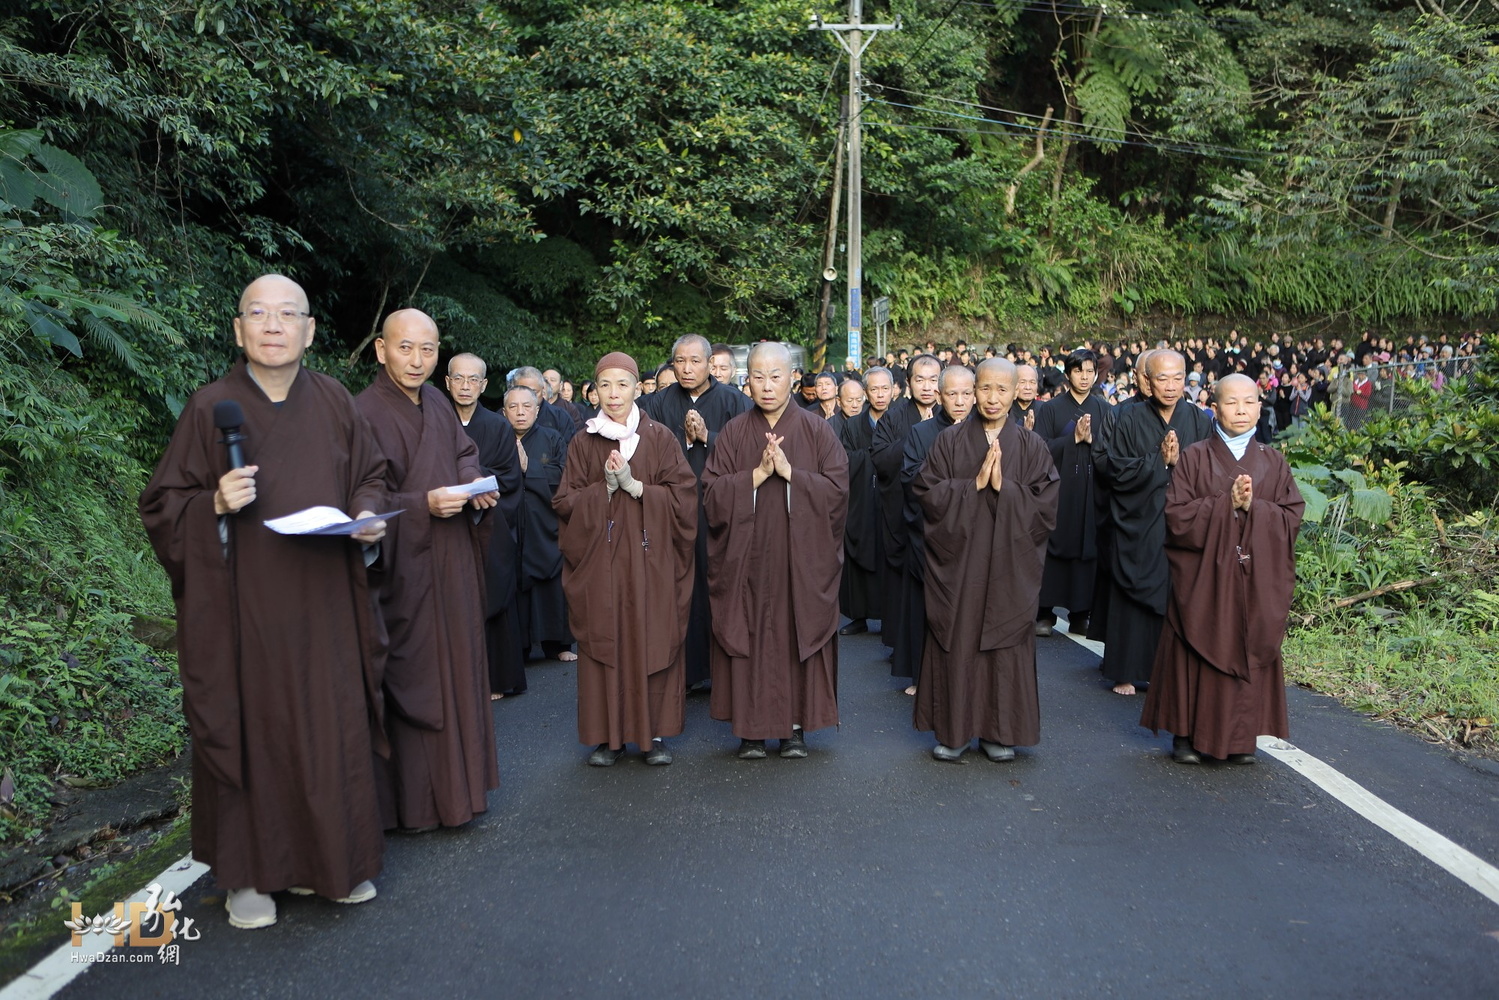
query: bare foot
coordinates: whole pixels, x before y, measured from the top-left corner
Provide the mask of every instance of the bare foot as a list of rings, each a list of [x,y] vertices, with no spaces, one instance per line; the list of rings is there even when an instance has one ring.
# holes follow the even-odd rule
[[[1112,689],[1113,693],[1126,696],[1132,696],[1137,694],[1135,686],[1131,683],[1123,683],[1115,685]]]
[[[904,689],[904,693],[909,696],[915,696],[917,687],[913,684]]]
[[[504,698],[506,696],[502,693],[491,693],[491,701],[498,701]]]
[[[557,656],[557,660],[564,662],[575,662],[578,658],[577,654],[571,651],[562,651]]]

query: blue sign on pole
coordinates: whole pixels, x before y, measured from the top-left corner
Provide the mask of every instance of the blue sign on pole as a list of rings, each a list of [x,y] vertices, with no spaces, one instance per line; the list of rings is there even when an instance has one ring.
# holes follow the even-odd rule
[[[856,365],[862,356],[861,315],[861,288],[857,285],[851,285],[848,292],[849,308],[849,322],[847,338],[847,357],[854,359]]]

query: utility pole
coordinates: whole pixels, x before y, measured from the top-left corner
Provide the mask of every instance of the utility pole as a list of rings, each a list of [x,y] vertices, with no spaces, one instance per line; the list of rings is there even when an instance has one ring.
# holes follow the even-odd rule
[[[902,19],[898,16],[893,24],[862,24],[862,0],[849,0],[849,23],[825,24],[819,15],[814,15],[811,30],[831,31],[849,56],[847,196],[848,201],[847,248],[847,355],[862,369],[862,199],[861,120],[863,106],[861,62],[863,52],[880,31],[899,30]]]
[[[832,289],[837,274],[834,264],[845,150],[845,131],[847,127],[848,107],[846,100],[842,104],[835,149],[835,165],[833,173],[833,189],[822,259],[824,264],[822,288],[814,349],[814,368],[820,372],[825,361],[830,323]]]

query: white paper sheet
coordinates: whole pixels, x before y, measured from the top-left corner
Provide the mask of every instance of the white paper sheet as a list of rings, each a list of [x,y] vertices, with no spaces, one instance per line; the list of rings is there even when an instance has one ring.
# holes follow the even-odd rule
[[[265,521],[265,526],[278,533],[288,535],[353,535],[370,524],[399,515],[403,510],[377,514],[356,520],[338,509],[325,506],[316,506],[278,518]]]
[[[495,476],[489,476],[471,483],[446,487],[444,491],[455,494],[459,494],[470,497],[485,493],[498,491],[498,484]]]

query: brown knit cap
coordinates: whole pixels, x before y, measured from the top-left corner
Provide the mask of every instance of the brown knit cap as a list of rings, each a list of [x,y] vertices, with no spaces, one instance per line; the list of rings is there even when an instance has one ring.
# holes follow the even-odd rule
[[[615,351],[604,355],[596,365],[595,378],[597,379],[602,372],[609,369],[618,369],[627,371],[638,380],[640,376],[638,366],[634,359],[624,352]]]

